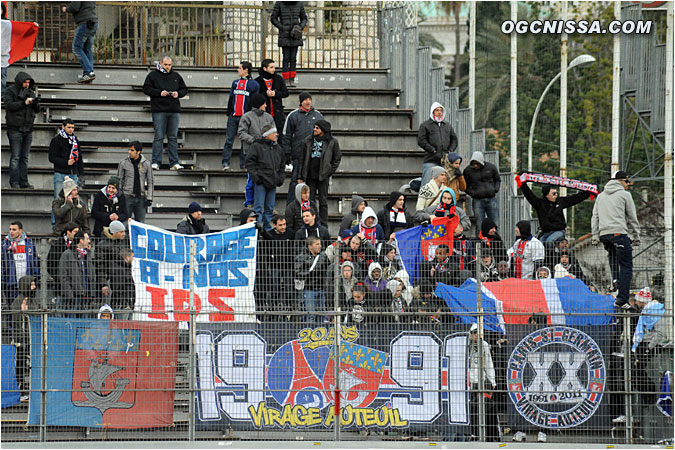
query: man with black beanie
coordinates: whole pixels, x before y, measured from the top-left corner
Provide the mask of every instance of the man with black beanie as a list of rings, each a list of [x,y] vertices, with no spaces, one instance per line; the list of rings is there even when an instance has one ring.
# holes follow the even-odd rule
[[[300,169],[300,160],[305,148],[305,139],[313,135],[314,126],[317,121],[324,118],[321,113],[313,108],[312,97],[309,92],[304,91],[299,94],[299,107],[288,115],[284,126],[282,144],[286,157],[286,171],[292,171],[287,200],[287,205],[291,204],[294,200],[294,194]]]
[[[321,223],[328,225],[328,191],[330,178],[337,170],[341,161],[341,153],[339,142],[331,135],[331,124],[327,121],[322,119],[315,122],[313,130],[313,135],[306,138],[304,142],[305,146],[301,157],[297,183],[306,182],[310,189],[310,200],[316,200],[316,194],[318,190],[319,215]]]
[[[283,108],[283,99],[289,96],[288,88],[282,77],[276,73],[275,61],[271,59],[264,59],[258,72],[261,75],[254,80],[259,84],[259,93],[265,96],[266,100],[266,107],[265,111],[273,117],[278,130],[283,130],[285,120],[285,116]]]
[[[263,128],[269,126],[274,127],[274,121],[271,115],[266,112],[265,96],[255,92],[250,99],[251,110],[244,114],[239,121],[238,130],[238,135],[242,144],[242,149],[240,155],[240,168],[246,168],[246,159],[249,147],[257,140],[263,138]],[[248,207],[254,204],[254,183],[249,175],[245,189],[245,200],[244,205]]]
[[[194,201],[189,204],[188,213],[183,221],[182,221],[177,225],[176,232],[180,234],[194,235],[211,233],[208,225],[202,217],[202,207],[198,202]]]

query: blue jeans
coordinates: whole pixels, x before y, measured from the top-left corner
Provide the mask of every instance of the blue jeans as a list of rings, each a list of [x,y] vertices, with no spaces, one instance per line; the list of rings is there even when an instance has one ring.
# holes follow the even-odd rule
[[[321,322],[321,314],[325,308],[325,296],[324,291],[320,290],[316,291],[312,290],[304,290],[302,293],[302,298],[304,302],[305,311],[308,315],[309,321],[314,323]]]
[[[28,185],[28,168],[29,156],[32,140],[32,131],[23,132],[18,130],[11,129],[7,129],[7,133],[11,155],[9,167],[9,180],[10,186],[21,185],[19,186],[24,187]]]
[[[294,72],[296,71],[298,46],[286,47],[282,47],[283,62],[282,67],[282,73]],[[294,73],[291,77],[295,77]]]
[[[491,198],[477,199],[472,199],[472,204],[476,225],[476,235],[480,232],[482,223],[486,215],[495,222],[495,224],[499,225],[499,204],[496,196]]]
[[[258,215],[258,221],[263,223],[264,230],[272,230],[271,220],[272,221],[275,203],[276,188],[268,188],[261,184],[254,184],[254,210]]]
[[[248,175],[247,178],[247,183],[245,187],[245,196],[244,207],[248,207],[251,205],[253,205],[255,200],[254,185],[250,175]]]
[[[431,169],[436,166],[438,166],[438,164],[434,163],[423,163],[422,177],[420,189],[428,183],[431,179]]]
[[[180,113],[160,112],[153,112],[152,116],[154,128],[154,136],[152,150],[152,162],[158,164],[162,164],[162,154],[164,137],[167,137],[168,146],[167,146],[170,167],[178,163],[178,149],[177,138],[180,119]]]
[[[94,71],[93,62],[93,55],[92,50],[94,38],[98,27],[98,22],[90,29],[85,22],[76,28],[73,39],[72,50],[78,58],[78,61],[82,67],[84,76]]]
[[[7,75],[8,67],[6,67],[1,69],[1,82],[2,94],[4,94],[4,89],[5,91],[6,85]]]
[[[144,222],[146,214],[145,197],[133,197],[129,196],[126,200],[128,212],[130,217],[139,222]]]
[[[78,175],[74,174],[70,174],[54,173],[53,177],[54,193],[54,199],[58,198],[60,191],[62,190],[65,177],[67,176],[74,180],[77,185],[78,183]],[[55,217],[52,211],[51,217],[52,225],[52,229],[55,224]]]
[[[547,242],[556,242],[556,241],[565,237],[565,232],[561,230],[555,230],[557,231],[553,231],[542,234],[539,238],[539,239],[542,243]]]
[[[222,159],[222,166],[230,165],[230,162],[233,149],[232,147],[235,139],[237,135],[239,124],[241,117],[228,116],[226,132],[226,141],[223,148]],[[240,168],[243,168],[243,155],[240,154]]]
[[[633,259],[632,256],[632,243],[626,234],[621,234],[617,236],[613,235],[604,235],[599,238],[608,252],[609,262],[613,280],[618,280],[618,290],[617,301],[628,302],[630,285],[632,280]]]

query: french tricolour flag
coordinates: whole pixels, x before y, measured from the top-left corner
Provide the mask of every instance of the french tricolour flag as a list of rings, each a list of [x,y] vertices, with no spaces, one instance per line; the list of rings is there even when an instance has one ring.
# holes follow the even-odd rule
[[[610,324],[613,320],[613,296],[592,293],[580,279],[566,277],[557,279],[525,280],[512,278],[497,282],[482,283],[481,296],[483,311],[490,314],[485,315],[485,327],[489,330],[505,333],[505,324],[526,324],[529,317],[536,313],[541,313],[547,316],[548,324],[575,326]],[[439,283],[436,288],[435,293],[438,297],[444,299],[447,305],[457,316],[460,321],[470,324],[476,321],[477,302],[477,287],[476,280],[472,278],[464,282],[459,288]]]
[[[6,46],[9,46],[9,59],[8,63],[11,64],[21,59],[28,57],[33,50],[39,28],[34,22],[20,22],[16,21],[2,20],[2,39],[3,55],[6,55]],[[5,41],[8,35],[9,39]]]

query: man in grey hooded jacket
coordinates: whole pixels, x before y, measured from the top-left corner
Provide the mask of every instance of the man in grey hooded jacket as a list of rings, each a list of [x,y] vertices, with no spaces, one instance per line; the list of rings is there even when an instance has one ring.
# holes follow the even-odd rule
[[[457,147],[458,141],[457,137],[451,124],[445,121],[446,116],[445,109],[442,104],[435,102],[431,106],[429,119],[422,123],[419,128],[417,143],[424,151],[423,170],[421,186],[426,185],[431,179],[430,171],[433,166],[442,166],[442,158],[450,152],[454,152]]]
[[[593,245],[598,245],[601,241],[608,253],[610,266],[613,280],[612,285],[613,289],[618,286],[618,293],[616,297],[615,306],[622,309],[630,309],[629,298],[629,291],[632,278],[632,246],[640,246],[640,228],[633,199],[628,191],[631,184],[628,173],[619,170],[611,180],[607,183],[603,192],[599,194],[594,205],[591,224]]]

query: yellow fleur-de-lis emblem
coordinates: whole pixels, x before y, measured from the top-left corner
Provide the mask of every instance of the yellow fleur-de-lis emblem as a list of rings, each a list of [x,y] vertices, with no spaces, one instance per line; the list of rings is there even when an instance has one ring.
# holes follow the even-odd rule
[[[371,358],[370,358],[374,367],[377,367],[382,361],[382,359],[379,353],[374,354],[376,355],[371,356]]]
[[[358,351],[354,353],[354,357],[355,357],[357,361],[362,359],[365,355],[362,349],[358,349]]]

